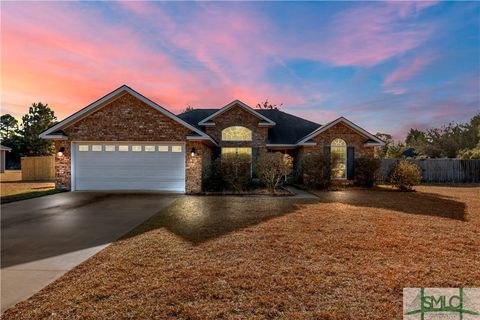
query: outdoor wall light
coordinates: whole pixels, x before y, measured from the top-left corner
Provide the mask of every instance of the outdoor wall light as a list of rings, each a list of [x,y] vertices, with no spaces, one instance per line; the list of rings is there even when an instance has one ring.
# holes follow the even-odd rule
[[[191,149],[191,156],[194,157],[196,152],[195,148],[193,146]]]
[[[60,147],[58,153],[57,152],[58,157],[62,157],[65,150],[65,147]]]

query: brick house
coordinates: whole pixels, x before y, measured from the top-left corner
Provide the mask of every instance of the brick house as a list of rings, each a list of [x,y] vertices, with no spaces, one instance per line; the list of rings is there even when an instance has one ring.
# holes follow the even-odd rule
[[[175,115],[127,86],[122,86],[43,132],[40,137],[54,140],[56,151],[56,188],[73,190],[156,190],[193,193],[202,191],[202,181],[207,167],[215,157],[230,153],[245,153],[254,157],[262,152],[279,151],[291,154],[296,162],[306,153],[333,153],[337,155],[335,179],[353,179],[353,159],[364,156],[374,157],[376,147],[384,145],[381,140],[343,117],[337,119],[323,126],[302,118],[277,110],[265,110],[253,109],[237,99],[220,109],[198,109]]]

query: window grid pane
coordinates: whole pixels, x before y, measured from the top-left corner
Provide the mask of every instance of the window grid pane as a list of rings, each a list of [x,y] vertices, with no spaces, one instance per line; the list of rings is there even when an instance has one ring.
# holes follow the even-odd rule
[[[92,151],[99,152],[97,151],[102,151],[102,145],[92,145]]]
[[[78,147],[78,151],[82,151],[81,152],[85,151],[89,151],[89,145],[79,145]]]
[[[332,178],[337,179],[346,179],[346,167],[347,153],[346,142],[342,139],[337,138],[332,141],[331,146],[332,171]]]
[[[168,145],[162,145],[158,146],[158,151],[161,152],[168,152]]]
[[[182,146],[178,146],[179,145],[175,146],[172,146],[172,152],[182,152]]]
[[[115,151],[115,145],[105,145],[105,151],[107,152],[111,152]]]
[[[147,152],[151,152],[155,151],[155,146],[152,146],[148,145],[144,147],[144,150]]]
[[[119,151],[124,152],[129,151],[129,146],[127,145],[119,145],[118,150]]]
[[[222,148],[221,151],[222,156],[227,156],[236,154],[240,154],[251,155],[252,153],[252,148],[244,147],[224,147],[226,148]]]
[[[226,128],[222,131],[222,140],[227,141],[251,141],[252,139],[252,131],[247,128],[239,126],[234,126]]]
[[[132,147],[132,151],[135,152],[141,152],[142,150],[142,146],[137,145],[133,145]]]

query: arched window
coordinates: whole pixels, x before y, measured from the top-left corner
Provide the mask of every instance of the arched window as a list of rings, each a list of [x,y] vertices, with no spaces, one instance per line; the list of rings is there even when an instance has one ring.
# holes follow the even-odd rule
[[[251,141],[252,139],[252,131],[247,128],[240,126],[233,126],[223,129],[222,131],[222,140],[225,141]]]
[[[332,141],[331,145],[332,175],[332,179],[346,179],[347,157],[347,145],[345,141],[341,139],[337,138]]]

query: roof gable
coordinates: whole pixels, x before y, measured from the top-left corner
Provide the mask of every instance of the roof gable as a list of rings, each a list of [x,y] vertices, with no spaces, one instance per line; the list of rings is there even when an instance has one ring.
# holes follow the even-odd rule
[[[358,126],[344,117],[341,117],[317,129],[311,133],[307,135],[298,141],[297,144],[302,145],[300,144],[308,143],[309,140],[339,123],[342,123],[349,127],[360,134],[371,140],[368,145],[374,145],[383,146],[384,142],[372,134]]]
[[[282,145],[295,145],[298,140],[322,126],[319,124],[294,115],[279,110],[271,109],[260,109],[256,111],[276,123],[276,125],[269,128],[267,144]],[[178,117],[191,124],[200,128],[202,127],[198,125],[200,121],[219,111],[221,109],[196,109],[179,114]]]
[[[263,120],[263,125],[274,126],[275,122],[256,111],[255,110],[239,100],[235,100],[233,101],[217,111],[205,118],[198,123],[198,125],[207,125],[212,124],[211,120],[221,114],[225,112],[235,106],[239,106],[260,119]]]
[[[89,115],[93,112],[107,105],[113,101],[127,93],[138,99],[161,113],[167,117],[177,122],[191,130],[197,134],[202,138],[206,140],[209,140],[216,144],[212,138],[197,128],[186,122],[164,108],[124,84],[122,86],[75,113],[45,131],[40,134],[40,138],[51,139],[61,139],[67,138],[63,135],[58,133],[58,131]]]

